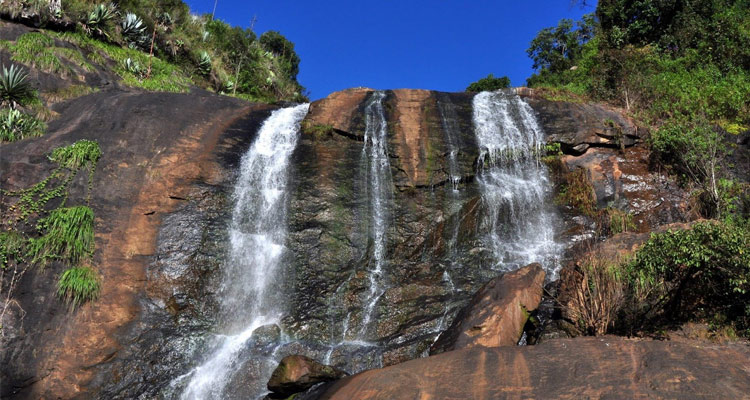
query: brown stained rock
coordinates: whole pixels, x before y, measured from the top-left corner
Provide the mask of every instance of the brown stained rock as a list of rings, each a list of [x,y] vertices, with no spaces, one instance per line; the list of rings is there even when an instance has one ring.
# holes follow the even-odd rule
[[[477,347],[453,351],[380,369],[367,371],[335,382],[319,399],[343,399],[375,400],[380,399],[561,399],[750,399],[750,347],[744,344],[716,345],[699,342],[679,342],[635,340],[606,336],[551,340],[537,346],[513,346],[493,348]]]
[[[605,208],[609,206],[620,208],[633,215],[633,222],[638,232],[646,232],[660,225],[685,221],[688,217],[686,195],[673,181],[663,174],[649,168],[649,151],[639,145],[620,151],[603,148],[594,148],[579,156],[563,156],[561,160],[566,170],[571,171],[581,168],[586,170],[594,190],[598,207]]]
[[[450,328],[443,333],[431,348],[431,355],[447,351],[481,346],[486,347],[511,346],[517,344],[530,312],[538,307],[542,296],[545,273],[540,264],[535,263],[512,272],[507,273],[490,281],[481,288],[466,307],[460,311]]]
[[[331,127],[336,130],[352,134],[358,136],[363,136],[365,132],[354,132],[353,126],[353,122],[361,111],[360,109],[362,104],[373,89],[365,88],[354,88],[332,93],[325,98],[314,102],[310,105],[309,112],[301,125],[308,127],[323,126]]]
[[[428,108],[436,109],[437,105],[429,90],[400,89],[393,91],[395,99],[395,107],[391,119],[395,135],[393,139],[394,148],[398,161],[408,180],[408,185],[412,187],[430,185],[429,172],[427,167],[428,152],[430,151],[429,132],[426,113]]]
[[[270,379],[267,385],[268,389],[276,394],[283,396],[289,396],[304,391],[317,384],[323,382],[327,382],[341,378],[347,375],[346,372],[340,370],[332,366],[324,365],[308,357],[300,355],[290,355],[282,359],[278,367],[274,370]]]
[[[95,230],[96,252],[94,262],[103,282],[99,299],[83,306],[74,313],[66,313],[56,298],[41,302],[32,294],[48,292],[52,297],[54,280],[42,274],[29,283],[36,286],[19,300],[29,314],[23,322],[30,333],[25,337],[25,350],[8,365],[0,368],[12,378],[20,371],[38,381],[23,394],[31,398],[71,398],[75,396],[91,396],[87,386],[105,364],[116,358],[123,345],[120,336],[128,325],[139,318],[142,310],[140,300],[145,292],[159,298],[163,289],[158,282],[148,282],[146,275],[147,264],[154,251],[161,219],[179,205],[194,181],[213,183],[224,178],[215,158],[222,145],[221,138],[229,124],[248,113],[252,107],[242,102],[205,93],[190,94],[138,93],[107,91],[77,99],[66,105],[61,118],[50,123],[49,134],[36,139],[3,145],[8,151],[0,160],[0,182],[4,187],[16,179],[5,173],[15,171],[15,164],[40,163],[43,167],[48,163],[43,156],[54,148],[84,138],[97,140],[103,153],[94,177],[91,205],[96,215]],[[29,187],[40,175],[30,175],[13,184]]]

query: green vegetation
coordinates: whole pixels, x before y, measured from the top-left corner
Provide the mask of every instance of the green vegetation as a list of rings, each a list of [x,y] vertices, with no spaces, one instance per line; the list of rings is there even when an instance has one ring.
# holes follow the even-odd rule
[[[63,272],[58,283],[57,293],[59,297],[67,302],[73,308],[77,307],[88,301],[93,301],[99,296],[100,290],[100,282],[96,271],[89,267],[72,267]]]
[[[35,95],[28,81],[28,75],[19,67],[15,65],[11,65],[8,69],[4,65],[0,74],[0,106],[7,105],[14,109],[17,105],[24,105],[29,103],[34,100]]]
[[[746,44],[750,39],[750,5],[747,0],[726,0],[670,2],[606,0],[599,3],[595,15],[587,15],[578,23],[563,19],[558,26],[541,31],[531,43],[528,52],[537,71],[527,82],[529,86],[607,102],[626,108],[634,117],[652,128],[651,144],[658,161],[671,170],[701,203],[700,210],[705,217],[725,216],[733,205],[722,201],[728,197],[722,191],[720,182],[730,177],[723,161],[732,149],[726,135],[737,134],[750,129],[750,49]]]
[[[18,110],[10,108],[0,109],[0,142],[11,142],[29,137],[35,137],[43,135],[46,130],[45,124],[41,121],[30,115],[23,113]]]
[[[496,78],[493,74],[489,74],[488,76],[470,84],[465,91],[472,92],[493,91],[510,87],[510,79],[506,76]]]
[[[89,169],[86,203],[90,199],[93,182],[93,173],[102,154],[97,142],[81,140],[70,145],[54,149],[47,158],[58,165],[50,175],[35,185],[18,191],[2,191],[4,205],[0,214],[3,229],[0,233],[0,297],[0,316],[5,313],[12,299],[11,294],[22,276],[31,265],[43,270],[51,261],[72,267],[62,274],[58,287],[58,295],[74,308],[97,297],[100,285],[96,272],[89,266],[94,252],[94,212],[88,205],[66,206],[70,184],[81,170]],[[33,231],[26,227],[36,227]]]
[[[0,4],[0,13],[12,19],[19,18],[21,14],[30,15],[43,27],[55,27],[65,23],[73,23],[78,27],[77,32],[62,32],[44,31],[25,34],[15,43],[0,40],[0,46],[13,53],[13,60],[57,74],[68,74],[72,63],[90,71],[95,63],[108,68],[114,65],[115,71],[126,85],[157,91],[186,92],[193,85],[251,100],[271,102],[281,100],[298,101],[305,100],[304,89],[297,81],[300,60],[294,49],[294,45],[276,31],[265,32],[258,39],[252,30],[231,26],[208,15],[199,16],[191,15],[188,7],[182,0],[123,0],[111,3],[82,0],[63,1],[61,10],[52,12],[46,0],[31,2],[12,1]],[[66,41],[83,47],[83,52],[59,46],[59,41]]]
[[[576,267],[582,278],[572,290],[568,311],[571,318],[588,334],[599,335],[614,331],[630,335],[656,332],[689,321],[707,322],[716,330],[728,330],[750,338],[750,244],[750,231],[746,222],[724,222],[708,221],[697,223],[690,229],[653,234],[650,239],[628,259],[611,260],[594,253],[583,259]]]
[[[38,238],[30,239],[28,253],[31,263],[43,267],[51,260],[59,260],[69,264],[76,265],[88,259],[93,252],[94,240],[94,231],[93,227],[94,219],[93,211],[88,206],[78,206],[74,207],[61,207],[50,212],[48,216],[38,219],[37,229],[45,234]]]

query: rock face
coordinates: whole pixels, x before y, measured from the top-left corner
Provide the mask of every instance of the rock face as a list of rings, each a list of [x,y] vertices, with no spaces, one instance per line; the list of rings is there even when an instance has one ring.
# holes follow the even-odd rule
[[[532,264],[518,270],[507,273],[490,281],[481,288],[466,307],[459,312],[450,328],[443,333],[431,348],[430,353],[437,354],[442,352],[479,346],[487,347],[510,346],[518,344],[524,326],[529,317],[529,313],[535,310],[541,301],[545,276],[545,272],[539,264]]]
[[[302,392],[319,383],[326,382],[342,378],[347,375],[345,372],[331,366],[321,364],[308,357],[297,355],[292,355],[283,358],[278,366],[273,372],[271,378],[267,384],[268,390],[274,393],[274,397],[278,397],[285,398],[296,393]]]
[[[546,399],[615,398],[619,399],[664,398],[671,399],[746,398],[750,392],[749,347],[743,344],[725,345],[710,345],[694,342],[639,341],[613,337],[584,338],[551,340],[541,345],[491,348],[477,347],[449,352],[381,369],[368,371],[335,382],[319,399],[336,399],[460,399],[529,398]]]
[[[240,157],[247,150],[262,122],[276,106],[252,104],[200,91],[187,94],[148,93],[120,88],[104,70],[67,81],[30,69],[37,88],[53,90],[79,83],[98,87],[99,92],[52,106],[55,113],[46,136],[0,145],[0,188],[12,191],[35,184],[52,168],[45,155],[54,148],[83,138],[99,141],[103,154],[94,178],[91,204],[96,216],[96,266],[101,272],[103,287],[100,299],[70,314],[53,298],[56,278],[64,267],[54,263],[44,271],[31,271],[21,282],[16,300],[27,316],[6,324],[13,334],[0,339],[0,397],[37,398],[131,398],[176,397],[173,379],[187,373],[210,345],[208,333],[216,322],[220,272],[226,255],[233,186]],[[384,277],[389,284],[373,308],[376,321],[362,349],[354,348],[352,328],[361,325],[373,243],[367,229],[369,208],[362,155],[365,126],[364,107],[374,91],[360,88],[335,93],[311,105],[289,172],[289,234],[284,281],[278,284],[289,299],[285,319],[251,338],[253,344],[276,356],[299,354],[361,369],[404,362],[424,354],[476,291],[506,267],[481,240],[486,211],[474,178],[479,152],[472,123],[472,94],[409,90],[385,91],[383,106],[388,125],[387,151],[393,183]],[[529,99],[548,136],[570,148],[599,146],[595,165],[603,165],[612,157],[630,157],[631,148],[616,156],[618,146],[612,140],[594,143],[609,134],[601,121],[615,111],[589,106]],[[629,206],[647,213],[656,203],[638,203],[623,190],[621,199]],[[631,123],[613,115],[614,127],[633,139]],[[69,202],[81,201],[87,181],[75,181]],[[247,367],[248,375],[236,379],[258,379],[257,370]],[[291,344],[279,338],[295,337]]]
[[[548,142],[557,142],[561,144],[564,152],[570,154],[579,155],[585,153],[590,147],[626,148],[636,144],[646,133],[644,129],[638,127],[634,122],[617,110],[598,104],[582,104],[548,100],[540,96],[534,89],[524,88],[517,88],[517,93],[526,99],[539,115],[541,122],[548,134]]]

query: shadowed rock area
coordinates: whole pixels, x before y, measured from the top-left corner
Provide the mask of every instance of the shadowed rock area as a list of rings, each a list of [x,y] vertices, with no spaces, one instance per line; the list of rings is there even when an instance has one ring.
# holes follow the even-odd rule
[[[484,348],[479,347],[453,351],[381,369],[368,371],[336,382],[319,399],[358,399],[362,400],[387,399],[489,399],[502,398],[515,399],[536,398],[579,399],[583,398],[624,399],[648,398],[697,399],[717,398],[734,399],[746,398],[750,392],[749,346],[741,344],[719,346],[695,342],[674,342],[635,340],[607,336],[554,340],[535,346]]]

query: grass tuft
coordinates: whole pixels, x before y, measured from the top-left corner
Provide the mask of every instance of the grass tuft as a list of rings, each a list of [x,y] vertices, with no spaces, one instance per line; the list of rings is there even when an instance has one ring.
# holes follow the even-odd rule
[[[73,308],[79,307],[86,302],[94,300],[98,298],[101,288],[99,278],[95,270],[89,267],[72,267],[63,272],[58,283],[58,288],[57,292],[58,296],[69,304]]]
[[[37,225],[38,230],[45,232],[42,237],[30,240],[28,254],[32,263],[44,267],[49,260],[56,259],[75,265],[89,258],[93,252],[94,246],[94,214],[90,207],[84,206],[57,208],[46,217],[40,219]]]

